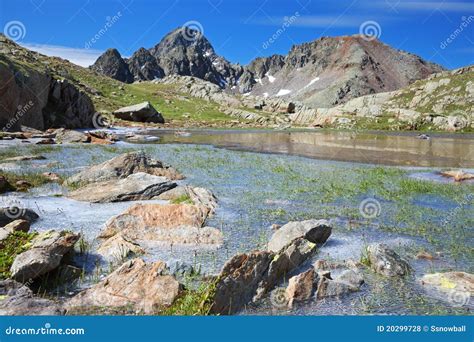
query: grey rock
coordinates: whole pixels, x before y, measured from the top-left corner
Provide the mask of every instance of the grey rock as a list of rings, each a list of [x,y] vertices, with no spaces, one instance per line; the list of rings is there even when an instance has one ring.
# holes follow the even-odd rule
[[[404,260],[395,252],[386,245],[384,244],[372,244],[368,246],[367,250],[370,266],[375,272],[383,275],[391,277],[396,276],[405,276],[411,272],[411,268],[409,264]]]
[[[0,247],[2,247],[2,243],[11,233],[20,231],[23,232],[28,232],[30,228],[30,223],[29,221],[20,219],[21,220],[16,220],[0,228]]]
[[[306,220],[308,221],[290,222],[284,225],[273,234],[268,244],[268,250],[270,251],[277,252],[293,240],[300,237],[303,237],[309,241],[314,243],[321,244],[325,242],[331,234],[332,229],[327,220]]]
[[[81,132],[62,128],[60,129],[55,130],[55,133],[56,141],[62,143],[86,143],[90,142],[90,137],[87,135]]]
[[[31,243],[31,247],[26,251],[16,256],[10,270],[12,276],[16,281],[24,282],[35,279],[59,267],[65,254],[72,251],[75,243],[79,240],[79,235],[73,233],[52,231],[48,231],[40,234],[35,237]]]
[[[134,75],[134,80],[151,80],[163,78],[165,75],[164,70],[159,66],[156,58],[147,50],[143,48],[141,48],[134,53],[127,61],[129,68],[130,72]]]
[[[111,180],[89,184],[83,187],[69,193],[68,197],[72,199],[94,203],[106,203],[127,201],[146,200],[151,199],[175,187],[177,184],[164,177],[150,175],[142,172],[138,172],[130,175],[126,178],[115,180]]]
[[[115,117],[123,120],[139,122],[143,122],[164,123],[165,121],[161,113],[157,112],[155,108],[148,102],[144,102],[138,104],[121,108],[113,112],[113,114]]]
[[[162,176],[172,180],[180,179],[184,178],[176,170],[160,161],[152,159],[150,156],[143,152],[132,152],[120,155],[110,160],[104,162],[100,164],[89,167],[75,175],[71,176],[66,180],[66,184],[80,184],[82,185],[95,182],[99,182],[116,179],[123,179],[135,173],[142,172],[157,176]]]
[[[216,285],[216,290],[212,300],[211,312],[225,315],[235,313],[242,309],[245,305],[257,301],[270,291],[281,281],[283,277],[288,275],[312,255],[315,251],[315,245],[302,238],[298,238],[283,248],[277,253],[269,251],[258,251],[246,254],[239,254],[230,259],[224,266],[218,278]]]
[[[63,315],[65,311],[61,307],[59,304],[51,300],[34,296],[33,292],[26,286],[20,283],[10,279],[0,281],[0,296],[2,297],[0,300],[0,315],[5,316],[15,316],[19,315],[24,316],[30,316],[43,315],[54,316]]]

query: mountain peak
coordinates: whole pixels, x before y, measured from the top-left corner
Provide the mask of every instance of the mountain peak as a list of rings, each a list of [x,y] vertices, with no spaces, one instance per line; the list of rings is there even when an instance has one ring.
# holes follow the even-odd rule
[[[90,68],[95,71],[99,73],[103,74],[120,81],[129,83],[133,81],[133,76],[130,72],[127,64],[121,56],[118,50],[114,48],[109,48],[102,54]]]

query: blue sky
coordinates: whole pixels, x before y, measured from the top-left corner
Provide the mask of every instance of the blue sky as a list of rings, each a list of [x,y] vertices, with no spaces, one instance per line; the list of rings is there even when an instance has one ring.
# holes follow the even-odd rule
[[[383,0],[379,1],[361,0],[165,0],[158,1],[144,0],[0,0],[0,26],[5,33],[16,39],[18,43],[50,55],[57,55],[83,65],[91,64],[99,54],[109,47],[115,47],[125,56],[129,56],[140,47],[153,47],[167,32],[188,22],[200,28],[213,45],[217,52],[231,61],[245,64],[257,56],[266,56],[276,53],[286,54],[293,45],[314,40],[322,36],[349,35],[359,33],[361,26],[380,36],[382,41],[396,48],[414,53],[451,69],[474,63],[474,1]]]

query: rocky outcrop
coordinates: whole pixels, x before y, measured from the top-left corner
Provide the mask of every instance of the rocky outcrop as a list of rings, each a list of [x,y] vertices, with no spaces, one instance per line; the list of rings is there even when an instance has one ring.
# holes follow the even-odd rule
[[[224,266],[220,274],[216,283],[215,293],[212,300],[211,312],[218,314],[231,314],[237,312],[250,303],[259,300],[267,293],[272,290],[283,277],[289,274],[311,256],[316,251],[316,245],[302,238],[298,238],[276,253],[268,251],[259,251],[246,254],[239,254],[230,259]]]
[[[159,66],[157,59],[149,52],[151,51],[141,48],[135,52],[127,61],[129,69],[135,80],[153,80],[163,78],[165,74],[164,70]]]
[[[383,275],[391,277],[396,276],[405,276],[411,272],[411,268],[409,264],[404,260],[395,252],[387,246],[383,244],[372,244],[367,247],[367,254],[370,266],[375,272]]]
[[[142,122],[157,123],[164,123],[165,121],[161,113],[160,113],[148,102],[144,102],[138,104],[121,108],[113,112],[113,114],[116,118],[128,121]]]
[[[68,81],[58,79],[51,73],[46,70],[37,69],[29,64],[23,64],[24,60],[17,61],[15,56],[22,48],[0,34],[0,79],[5,80],[0,87],[0,126],[10,130],[20,130],[21,125],[26,125],[30,127],[42,130],[52,127],[83,128],[92,126],[92,118],[95,111],[93,104],[88,96]]]
[[[10,279],[0,281],[0,316],[32,316],[41,315],[54,316],[63,315],[65,310],[57,303],[48,299],[35,296],[31,290],[26,286],[20,283]]]
[[[37,235],[32,241],[29,249],[22,253],[17,255],[11,267],[10,271],[12,278],[21,282],[31,281],[59,267],[65,255],[73,250],[75,244],[79,239],[79,235],[72,233],[66,232],[48,231]]]
[[[157,176],[165,177],[171,180],[182,179],[183,177],[176,170],[160,161],[152,159],[152,158],[143,152],[131,152],[116,157],[103,163],[90,167],[79,173],[66,179],[66,184],[86,184],[95,182],[99,182],[116,179],[123,179],[135,173],[142,172]]]
[[[65,303],[65,306],[68,312],[91,312],[94,308],[109,309],[113,311],[122,309],[133,308],[134,312],[139,312],[145,314],[154,314],[160,309],[170,306],[180,294],[182,287],[174,277],[169,275],[165,263],[160,261],[148,264],[140,259],[134,259],[125,263],[119,268],[108,276],[101,282],[86,290],[81,292]]]
[[[107,50],[102,54],[90,68],[95,71],[101,74],[118,80],[124,82],[129,83],[133,82],[134,78],[131,72],[130,72],[128,64],[123,60],[118,50],[112,48]]]
[[[302,237],[311,242],[317,244],[323,244],[330,237],[332,230],[327,220],[306,220],[308,221],[290,222],[284,225],[273,234],[268,244],[268,251],[278,252],[282,248],[295,239]]]
[[[143,200],[148,200],[160,195],[162,193],[176,187],[176,183],[169,181],[166,177],[155,176],[141,172],[131,174],[125,178],[92,183],[78,189],[69,193],[68,197],[75,200],[96,203],[104,203],[128,201]]]

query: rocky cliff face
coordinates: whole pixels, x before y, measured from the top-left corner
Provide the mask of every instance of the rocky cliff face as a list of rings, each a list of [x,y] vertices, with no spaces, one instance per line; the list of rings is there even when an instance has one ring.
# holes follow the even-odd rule
[[[130,83],[134,81],[134,77],[130,71],[129,66],[121,56],[117,49],[108,49],[105,53],[100,56],[97,60],[90,68],[95,71],[99,73],[110,77],[126,83]]]
[[[35,67],[40,55],[20,47],[0,34],[0,128],[6,130],[17,130],[23,125],[38,129],[44,129],[52,127],[79,128],[92,127],[92,118],[95,112],[93,104],[89,97],[75,86],[66,80],[62,80],[51,72],[47,63],[42,63],[43,69]]]
[[[416,80],[426,78],[431,74],[444,70],[440,66],[427,62],[416,56],[390,47],[377,40],[368,40],[359,35],[330,38],[322,38],[312,42],[294,46],[286,57],[278,56],[273,56],[269,58],[257,59],[246,68],[254,77],[254,83],[252,87],[239,85],[245,89],[251,88],[251,94],[267,97],[282,97],[293,100],[297,100],[314,107],[331,107],[344,103],[353,98],[369,94],[395,90],[408,85]]]
[[[193,76],[217,84],[222,88],[235,85],[244,71],[241,66],[232,64],[225,59],[217,55],[209,41],[197,31],[185,28],[178,28],[165,36],[157,45],[150,49],[140,48],[127,60],[123,59],[116,49],[110,49],[100,56],[96,63],[90,68],[102,74],[127,83],[135,81],[141,81],[159,79],[167,75]]]
[[[143,48],[141,48],[135,52],[130,59],[127,60],[128,65],[130,72],[133,76],[134,80],[151,80],[163,78],[165,74],[164,70],[159,66],[155,57],[147,50]]]

